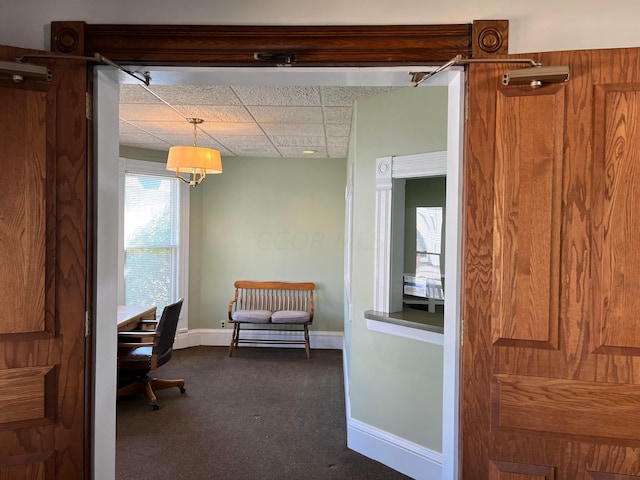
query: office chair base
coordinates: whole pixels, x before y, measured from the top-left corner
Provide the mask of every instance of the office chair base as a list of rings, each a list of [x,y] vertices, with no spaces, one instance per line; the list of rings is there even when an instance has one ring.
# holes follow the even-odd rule
[[[172,380],[153,378],[147,376],[142,378],[134,379],[132,383],[126,384],[118,389],[117,394],[118,397],[139,394],[143,394],[147,397],[149,404],[154,410],[158,410],[157,399],[154,391],[171,388],[175,387],[179,389],[181,394],[185,393],[186,391],[184,387],[185,382],[184,379],[176,379]]]

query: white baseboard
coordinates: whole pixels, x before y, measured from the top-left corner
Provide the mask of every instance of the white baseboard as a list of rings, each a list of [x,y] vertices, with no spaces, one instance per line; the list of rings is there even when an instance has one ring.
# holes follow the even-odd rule
[[[218,329],[191,329],[185,332],[178,332],[174,345],[174,349],[186,348],[196,346],[229,346],[231,340],[233,328],[220,328]],[[336,349],[341,350],[343,347],[343,333],[331,331],[309,331],[311,349]],[[301,339],[302,331],[294,332],[279,330],[264,330],[259,332],[255,331],[243,330],[241,338],[263,338],[274,340]],[[300,344],[289,345],[285,344],[257,344],[254,346],[268,347],[291,348],[304,348],[304,345]]]
[[[442,454],[431,450],[356,420],[349,417],[347,421],[347,447],[392,468],[414,479],[421,480],[442,480]]]
[[[354,419],[351,416],[349,385],[349,375],[347,364],[346,355],[343,355],[345,395],[347,426],[347,447],[365,456],[381,463],[416,480],[442,480],[442,454],[431,450],[397,436]]]

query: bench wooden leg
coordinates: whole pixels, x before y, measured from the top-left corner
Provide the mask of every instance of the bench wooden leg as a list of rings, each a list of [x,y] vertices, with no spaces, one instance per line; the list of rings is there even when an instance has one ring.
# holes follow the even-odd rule
[[[307,360],[311,359],[310,358],[310,345],[308,327],[307,325],[303,325],[304,329],[305,344],[306,356]]]
[[[239,323],[234,323],[234,328],[232,336],[232,339],[229,348],[229,357],[231,357],[233,353],[234,348],[238,348],[238,344],[240,325]]]

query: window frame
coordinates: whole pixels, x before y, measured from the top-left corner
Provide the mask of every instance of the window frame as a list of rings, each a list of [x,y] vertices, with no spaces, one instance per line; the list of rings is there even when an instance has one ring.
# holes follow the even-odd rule
[[[179,230],[177,256],[177,282],[176,289],[177,297],[184,299],[178,326],[178,334],[188,332],[188,289],[189,267],[189,220],[190,198],[189,186],[177,180],[178,184],[178,220]],[[175,178],[175,173],[166,170],[164,163],[119,157],[119,201],[118,210],[119,214],[118,223],[118,304],[124,304],[124,270],[125,260],[124,237],[124,214],[125,174],[130,173],[159,176],[171,178]]]

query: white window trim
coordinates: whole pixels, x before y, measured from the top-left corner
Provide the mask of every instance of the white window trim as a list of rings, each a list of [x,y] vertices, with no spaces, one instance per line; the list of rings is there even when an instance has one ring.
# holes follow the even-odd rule
[[[397,179],[418,178],[447,175],[447,151],[400,156],[388,156],[376,158],[376,230],[377,234],[376,251],[374,267],[374,310],[379,312],[388,313],[402,310],[402,284],[401,277],[402,265],[394,269],[393,259],[395,253],[397,258],[402,258],[403,245],[399,242],[393,243],[394,232],[391,230],[398,227],[404,235],[404,183],[394,184],[393,180]],[[394,226],[391,221],[393,214],[398,220]],[[391,284],[395,280],[398,285]],[[393,252],[394,247],[399,252]],[[392,212],[395,207],[396,211]]]
[[[189,186],[179,181],[179,213],[180,231],[178,255],[178,268],[177,291],[178,297],[184,299],[178,326],[178,333],[184,333],[188,331],[188,290],[189,268],[189,217],[190,197]],[[121,305],[124,301],[124,280],[123,276],[124,268],[124,197],[125,173],[132,173],[147,174],[175,178],[175,173],[166,170],[164,163],[131,159],[120,157],[119,162],[119,217],[118,236],[119,240],[118,257],[118,301]]]

